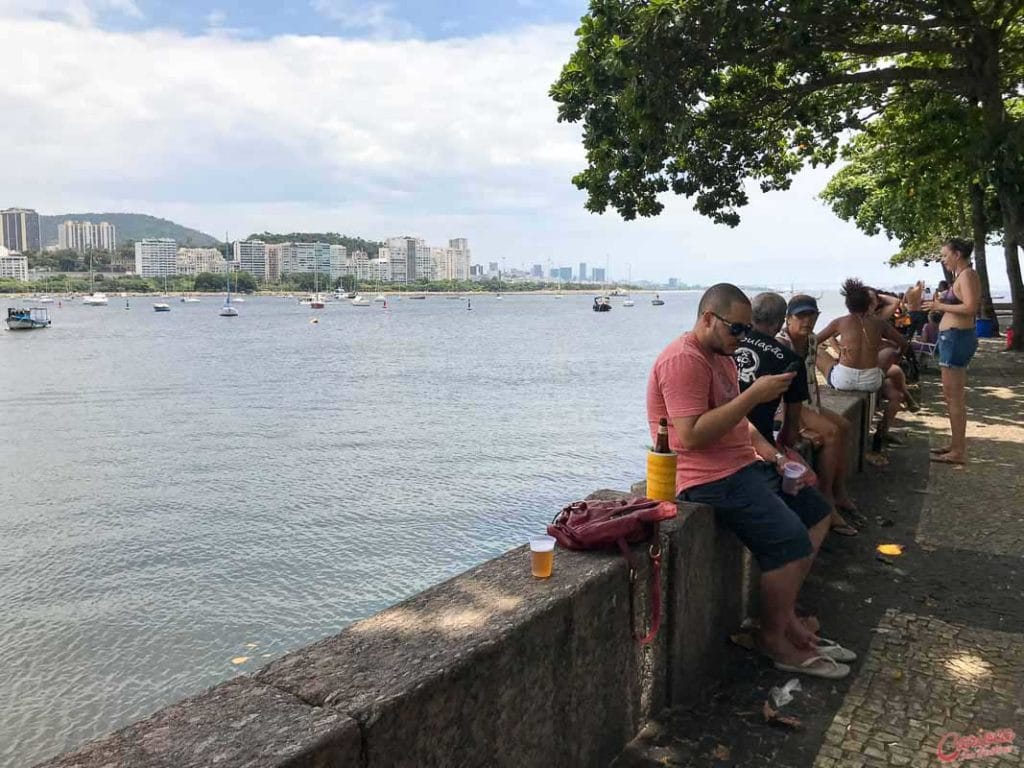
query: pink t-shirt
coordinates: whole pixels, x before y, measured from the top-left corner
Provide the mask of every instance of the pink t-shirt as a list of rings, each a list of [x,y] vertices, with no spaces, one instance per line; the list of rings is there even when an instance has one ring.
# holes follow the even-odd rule
[[[721,479],[758,460],[749,435],[747,419],[743,419],[713,445],[697,450],[687,450],[680,444],[672,419],[698,415],[725,404],[738,396],[737,370],[732,357],[706,353],[691,332],[675,340],[665,348],[654,363],[647,385],[647,414],[653,442],[656,436],[659,418],[668,417],[670,446],[677,454],[676,493],[688,488]]]

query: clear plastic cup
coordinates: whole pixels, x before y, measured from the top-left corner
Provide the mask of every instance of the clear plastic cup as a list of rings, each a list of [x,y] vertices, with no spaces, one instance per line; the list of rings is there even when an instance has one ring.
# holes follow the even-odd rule
[[[547,578],[551,576],[553,568],[553,554],[556,541],[554,537],[543,535],[530,538],[531,568],[532,575],[537,578]]]
[[[798,482],[804,475],[806,471],[806,467],[801,463],[789,461],[785,463],[783,467],[782,490],[783,492],[794,496],[799,490]]]

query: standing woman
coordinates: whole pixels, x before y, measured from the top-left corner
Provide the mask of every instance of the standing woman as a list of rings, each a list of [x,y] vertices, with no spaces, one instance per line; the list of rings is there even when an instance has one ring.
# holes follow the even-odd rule
[[[932,461],[955,464],[966,464],[966,370],[978,347],[975,326],[975,319],[979,308],[981,292],[979,278],[971,264],[972,242],[952,237],[941,248],[941,257],[944,267],[954,275],[954,281],[944,300],[925,302],[926,311],[937,310],[943,313],[936,350],[938,354],[944,395],[951,427],[951,445],[933,450]]]

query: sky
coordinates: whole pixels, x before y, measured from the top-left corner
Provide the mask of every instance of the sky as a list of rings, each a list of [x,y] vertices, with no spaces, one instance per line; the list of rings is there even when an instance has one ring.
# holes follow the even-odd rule
[[[689,200],[668,196],[660,217],[627,222],[613,213],[591,214],[569,179],[586,165],[578,125],[559,124],[548,91],[574,47],[574,31],[587,6],[583,0],[295,0],[290,3],[230,0],[0,0],[0,147],[0,207],[26,206],[45,214],[110,211],[147,213],[232,239],[261,231],[334,231],[375,240],[411,234],[439,246],[456,237],[469,238],[474,263],[608,266],[613,277],[707,284],[720,281],[788,287],[833,287],[849,275],[885,287],[941,278],[937,266],[893,269],[886,262],[897,246],[882,236],[868,237],[837,217],[816,197],[835,169],[808,169],[797,176],[791,190],[764,195],[754,190],[737,229],[716,225],[693,212]],[[1007,281],[997,248],[989,265],[994,289]]]

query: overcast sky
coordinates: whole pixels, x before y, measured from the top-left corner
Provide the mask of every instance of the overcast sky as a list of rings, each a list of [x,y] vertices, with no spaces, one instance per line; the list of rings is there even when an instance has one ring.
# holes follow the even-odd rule
[[[891,270],[885,262],[895,247],[883,237],[869,238],[836,218],[816,197],[831,171],[805,171],[788,192],[753,196],[736,230],[714,225],[693,213],[687,200],[673,199],[658,219],[624,222],[615,214],[593,215],[583,209],[584,196],[568,181],[584,164],[578,126],[559,125],[547,92],[574,46],[573,30],[586,5],[578,0],[398,0],[387,2],[352,0],[209,0],[0,0],[0,103],[4,104],[1,134],[0,207],[27,206],[45,213],[116,211],[150,213],[220,236],[243,236],[255,231],[335,231],[374,239],[413,233],[438,246],[453,237],[469,237],[474,262],[610,265],[613,275],[703,283],[719,281],[825,287],[853,274],[882,286],[939,277],[937,269]],[[992,260],[993,286],[1006,284],[1001,258]]]

